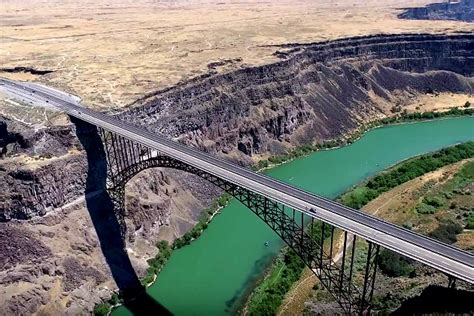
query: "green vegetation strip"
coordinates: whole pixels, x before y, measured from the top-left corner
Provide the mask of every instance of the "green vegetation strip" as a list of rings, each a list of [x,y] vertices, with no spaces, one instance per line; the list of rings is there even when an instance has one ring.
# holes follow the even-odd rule
[[[358,185],[340,197],[339,201],[348,206],[358,209],[388,190],[417,177],[445,166],[474,156],[474,142],[472,141],[461,144],[407,160]],[[304,265],[297,255],[289,248],[285,247],[270,268],[266,276],[258,285],[253,292],[247,304],[247,311],[249,315],[275,315],[286,294],[294,283],[300,278]],[[390,276],[411,275],[414,270],[407,259],[387,250],[382,249],[379,262],[383,272]],[[321,222],[307,226],[307,231],[317,239],[321,236]],[[463,177],[460,181],[468,181]],[[452,230],[452,225],[446,230]]]
[[[464,179],[468,179],[468,181],[472,182],[474,178],[474,161],[473,163],[469,163],[465,168],[464,167],[461,174],[459,174],[459,177],[456,177],[455,180],[464,181],[462,182],[467,181]],[[471,211],[467,219],[466,229],[474,230],[474,211],[471,207]],[[452,207],[452,203],[451,206],[449,207]]]
[[[272,156],[267,159],[261,160],[251,167],[254,171],[266,169],[292,160],[301,157],[308,155],[315,151],[334,148],[350,144],[357,140],[366,132],[371,129],[383,126],[402,123],[419,121],[423,121],[448,117],[465,116],[470,116],[474,115],[474,109],[470,108],[463,109],[453,108],[448,111],[442,112],[434,112],[412,113],[403,112],[396,116],[386,118],[374,121],[362,127],[358,130],[354,132],[348,137],[341,137],[337,139],[314,144],[302,145],[290,150],[286,154]]]
[[[353,208],[359,209],[363,206],[383,193],[401,184],[447,165],[469,158],[474,157],[474,141],[466,142],[466,143],[443,149],[434,153],[423,155],[406,161],[374,177],[365,183],[345,194],[340,199],[342,203]],[[432,200],[428,202],[432,205],[436,205],[439,202]]]
[[[295,252],[288,247],[285,247],[272,265],[269,272],[265,278],[254,291],[249,302],[247,310],[250,315],[275,315],[285,295],[291,287],[300,277],[305,265]],[[307,231],[313,239],[320,239],[322,232],[322,222],[316,222],[307,226]],[[327,239],[330,235],[330,230],[326,228],[324,236]]]

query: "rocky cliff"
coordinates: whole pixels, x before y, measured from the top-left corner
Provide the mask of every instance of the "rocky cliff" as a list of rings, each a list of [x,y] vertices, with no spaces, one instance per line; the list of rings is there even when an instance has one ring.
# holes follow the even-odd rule
[[[82,314],[104,299],[111,297],[110,289],[116,289],[114,268],[108,265],[111,256],[104,255],[104,251],[112,248],[117,236],[110,227],[106,204],[100,197],[101,193],[87,188],[87,183],[99,181],[96,173],[88,171],[88,161],[82,145],[77,139],[74,125],[46,127],[36,130],[19,122],[3,119],[1,139],[5,149],[0,164],[0,207],[0,314],[31,314],[37,312],[45,314]],[[146,260],[156,255],[155,241],[165,239],[171,242],[194,226],[201,212],[219,192],[215,187],[203,184],[198,177],[173,170],[157,169],[142,172],[129,182],[126,189],[126,223],[128,231],[127,252],[122,245],[114,252],[128,255],[137,275],[144,275],[147,265]],[[95,203],[96,207],[92,209],[90,203]]]
[[[360,126],[363,122],[386,115],[392,105],[401,104],[415,94],[431,92],[457,92],[472,93],[474,89],[472,75],[474,71],[474,36],[394,35],[355,38],[307,45],[287,45],[276,53],[284,59],[280,62],[258,67],[248,68],[225,74],[209,75],[148,96],[136,102],[134,109],[121,114],[121,118],[142,126],[146,126],[154,132],[170,136],[209,152],[247,162],[253,154],[278,153],[289,147],[310,142],[319,142],[340,136]]]
[[[404,19],[433,20],[455,20],[469,22],[474,22],[474,0],[461,0],[454,2],[449,1],[447,2],[430,4],[424,7],[418,7],[405,9],[403,13],[399,14],[398,17]]]
[[[279,153],[292,146],[313,142],[320,142],[340,136],[357,128],[366,121],[388,115],[394,105],[401,106],[412,97],[419,94],[445,92],[474,93],[474,35],[445,36],[441,35],[388,35],[354,38],[306,45],[290,44],[280,47],[276,53],[284,59],[280,62],[258,67],[248,68],[225,74],[211,74],[150,95],[136,102],[132,109],[119,114],[120,118],[217,155],[247,164],[255,154]],[[0,175],[4,180],[0,185],[3,198],[0,203],[0,220],[24,219],[39,215],[72,201],[84,192],[86,162],[82,148],[75,135],[74,125],[51,126],[43,128],[32,128],[16,121],[0,117],[0,145],[4,159],[0,160]],[[204,194],[195,192],[201,199]]]

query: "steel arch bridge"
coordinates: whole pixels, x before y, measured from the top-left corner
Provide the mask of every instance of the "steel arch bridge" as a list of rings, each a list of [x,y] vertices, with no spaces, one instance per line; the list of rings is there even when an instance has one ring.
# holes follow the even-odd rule
[[[343,231],[343,240],[342,257],[336,258],[334,250],[335,236],[335,227],[320,221],[321,232],[319,239],[308,232],[316,224],[313,218],[309,221],[304,215],[293,209],[289,209],[284,205],[197,168],[170,157],[164,154],[98,127],[104,146],[107,163],[107,189],[115,206],[116,214],[121,224],[123,237],[125,239],[126,227],[124,218],[125,210],[125,184],[143,170],[160,167],[165,168],[171,168],[194,174],[217,186],[238,200],[268,225],[302,260],[313,272],[324,286],[332,295],[346,314],[369,314],[375,283],[379,246],[368,241],[368,252],[366,257],[363,281],[360,287],[356,286],[354,280],[354,267],[357,237]]]

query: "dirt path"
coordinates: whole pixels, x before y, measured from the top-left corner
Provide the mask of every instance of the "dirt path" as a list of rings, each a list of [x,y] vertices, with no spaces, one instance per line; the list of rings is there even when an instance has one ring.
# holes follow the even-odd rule
[[[304,308],[304,304],[311,291],[318,281],[315,275],[309,268],[305,268],[301,276],[300,280],[295,283],[288,293],[279,310],[277,315],[281,316],[286,315],[302,315]]]

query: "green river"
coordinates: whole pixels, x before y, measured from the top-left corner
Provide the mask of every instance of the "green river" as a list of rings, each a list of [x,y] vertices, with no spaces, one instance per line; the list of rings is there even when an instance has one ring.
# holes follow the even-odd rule
[[[249,210],[234,199],[212,222],[200,238],[189,245],[174,252],[153,286],[148,289],[148,293],[175,315],[221,315],[234,313],[242,305],[242,300],[283,245],[277,235]],[[474,139],[474,117],[461,117],[425,122],[397,125],[371,130],[352,145],[337,149],[317,152],[269,170],[268,175],[315,193],[328,197],[334,198],[362,180],[402,160],[458,143]],[[126,308],[121,307],[113,312],[113,316],[130,315]],[[269,246],[265,246],[265,241],[269,241]]]

